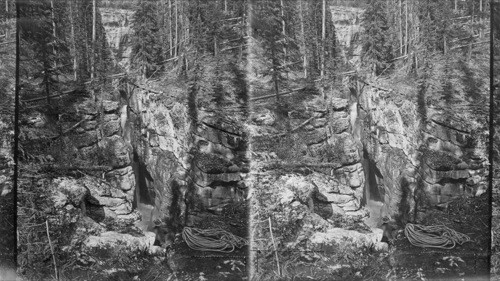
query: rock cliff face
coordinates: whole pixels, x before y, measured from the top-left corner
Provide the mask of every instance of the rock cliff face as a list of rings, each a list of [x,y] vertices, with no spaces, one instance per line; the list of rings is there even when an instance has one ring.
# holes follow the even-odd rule
[[[305,99],[289,101],[291,105],[287,122],[292,134],[278,135],[276,128],[282,120],[274,111],[256,104],[247,124],[243,125],[244,118],[228,118],[183,102],[169,99],[164,87],[152,84],[121,94],[120,102],[106,101],[101,143],[113,146],[115,165],[105,175],[111,185],[120,186],[123,201],[97,203],[119,216],[129,216],[134,209],[141,210],[143,220],[173,220],[178,225],[192,224],[201,221],[203,212],[220,213],[230,203],[246,198],[247,186],[267,192],[251,195],[266,206],[266,211],[251,209],[251,213],[270,214],[281,229],[289,228],[293,237],[283,237],[283,243],[291,247],[313,248],[325,242],[322,235],[336,233],[342,237],[341,229],[364,222],[375,228],[383,215],[404,222],[417,220],[427,208],[444,205],[459,196],[476,196],[484,190],[486,160],[482,116],[462,112],[459,107],[422,105],[419,95],[397,87],[389,82],[378,81],[377,86],[359,80],[354,88],[346,78],[345,88],[326,93],[326,98],[304,92]],[[336,32],[345,60],[355,67],[359,67],[360,46],[358,40],[362,10],[331,7]],[[120,64],[127,69],[127,38],[130,34],[130,13],[119,15],[110,10],[102,12],[108,39]],[[88,120],[78,138],[80,152],[96,145],[95,137],[101,134],[93,122],[95,113],[90,107],[86,107]],[[380,234],[378,229],[364,230],[358,242],[368,244]],[[248,167],[246,131],[251,135],[252,168]],[[260,176],[246,176],[249,169]],[[182,87],[171,91],[187,92]],[[96,200],[105,195],[95,193]]]
[[[211,113],[199,114],[200,121],[194,133],[194,142],[196,146],[193,162],[195,166],[193,170],[196,189],[196,196],[197,200],[201,200],[201,205],[197,207],[198,211],[205,210],[209,210],[217,212],[221,212],[225,205],[232,202],[242,201],[245,197],[246,192],[246,188],[243,183],[243,179],[248,171],[248,165],[246,157],[247,138],[240,122],[230,118],[226,119]]]
[[[151,82],[139,90],[123,91],[120,103],[122,136],[132,149],[131,153],[132,167],[136,179],[130,182],[135,184],[132,189],[135,194],[134,207],[140,209],[144,220],[174,220],[177,225],[191,224],[200,219],[198,213],[207,211],[219,213],[230,203],[242,200],[247,192],[243,181],[244,173],[248,172],[246,156],[246,138],[241,122],[197,108],[196,102],[190,105],[185,101],[170,99],[171,95],[162,91],[177,91],[178,96],[186,95],[187,89],[161,86]],[[130,63],[130,41],[132,12],[113,9],[101,9],[108,42],[112,49],[115,59],[124,70],[128,70]],[[196,115],[198,119],[194,121],[192,115]],[[147,89],[156,88],[152,92]]]
[[[130,57],[132,49],[130,43],[133,30],[131,26],[132,23],[133,11],[121,9],[101,8],[100,11],[102,18],[108,44],[109,45],[115,62],[123,69],[127,71],[130,70]]]
[[[290,106],[287,117],[290,134],[278,134],[276,128],[282,119],[273,110],[256,103],[250,121],[253,178],[249,180],[253,199],[251,213],[253,220],[252,228],[262,229],[255,234],[253,247],[273,247],[260,220],[270,217],[277,232],[274,236],[279,247],[293,251],[298,250],[306,251],[333,244],[341,248],[350,243],[356,245],[373,245],[381,250],[379,228],[385,216],[403,225],[410,221],[418,222],[426,211],[437,206],[443,208],[451,201],[461,197],[479,196],[485,189],[486,170],[485,123],[486,114],[472,111],[471,99],[461,89],[467,81],[460,80],[455,87],[455,99],[444,103],[435,97],[426,97],[417,92],[417,85],[404,85],[379,79],[375,82],[344,78],[344,88],[326,92],[326,99],[305,90],[296,94],[304,98],[295,101],[292,97],[282,97]],[[362,10],[331,6],[336,33],[346,61],[359,68],[360,45],[355,38],[359,35]],[[338,240],[345,235],[357,238],[343,244]],[[479,77],[474,77],[479,85],[488,85]],[[464,77],[459,69],[454,75]],[[357,233],[343,233],[344,228]],[[362,228],[365,223],[370,229]]]
[[[485,122],[486,115],[482,111],[474,112],[471,100],[467,95],[478,95],[460,85],[467,82],[462,80],[454,87],[456,96],[446,104],[435,102],[431,97],[419,97],[413,84],[414,93],[409,93],[407,89],[389,90],[401,86],[386,82],[380,87],[366,84],[351,90],[352,97],[346,106],[350,108],[351,132],[355,142],[361,143],[360,149],[365,177],[365,199],[382,202],[382,214],[399,217],[404,221],[418,219],[418,213],[423,212],[429,207],[443,204],[461,196],[475,196],[484,192],[486,171]],[[360,31],[361,9],[331,6],[331,11],[336,30],[336,34],[347,60],[357,67],[361,48],[356,39]],[[457,62],[455,74],[460,78],[469,74],[459,72],[468,67],[476,67],[472,65],[464,66],[465,62]],[[400,99],[402,95],[415,98]],[[481,77],[470,77],[478,82]],[[487,89],[476,88],[476,93]],[[485,81],[481,82],[476,85],[487,85]],[[425,100],[425,105],[419,100]]]
[[[78,156],[83,160],[87,159],[91,161],[93,157],[103,151],[106,153],[106,161],[110,167],[103,175],[104,179],[111,186],[107,188],[89,188],[91,197],[96,200],[87,201],[88,205],[89,216],[93,217],[95,215],[99,221],[104,218],[100,218],[98,213],[94,214],[93,209],[104,210],[104,214],[126,218],[133,214],[133,210],[132,205],[134,197],[134,191],[135,181],[133,172],[131,166],[130,151],[130,147],[121,136],[122,132],[120,125],[119,105],[118,101],[106,100],[103,103],[103,112],[102,119],[98,120],[98,112],[97,107],[93,101],[87,100],[87,102],[81,103],[77,106],[76,111],[82,113],[84,121],[80,128],[75,129],[77,134],[68,136],[75,145]],[[130,219],[135,219],[137,215],[133,215]]]
[[[417,85],[410,86],[414,92],[408,91],[408,85],[402,86],[397,83],[381,82],[381,88],[370,84],[364,84],[353,91],[349,104],[353,136],[356,141],[361,143],[363,170],[366,177],[365,199],[378,201],[381,208],[375,213],[400,218],[404,222],[417,219],[427,208],[438,205],[442,205],[460,196],[476,196],[484,192],[487,160],[485,142],[486,137],[485,112],[475,110],[470,97],[487,89],[478,88],[473,91],[462,85],[476,79],[476,85],[488,85],[478,77],[471,77],[468,82],[461,77],[457,85],[453,86],[455,93],[453,101],[437,102],[435,98],[422,96],[416,92]],[[338,38],[343,48],[347,61],[354,63],[359,54],[360,47],[355,39],[360,30],[359,20],[362,10],[336,7],[331,7]],[[454,75],[464,77],[469,75],[464,68],[477,66],[460,61],[456,62]]]
[[[401,219],[406,220],[418,219],[420,213],[430,207],[444,204],[460,196],[476,196],[484,192],[486,176],[486,150],[484,133],[486,129],[477,119],[465,119],[463,112],[452,110],[429,110],[428,117],[422,120],[416,102],[411,100],[397,101],[390,95],[397,95],[369,86],[361,95],[360,100],[362,122],[364,124],[362,139],[367,157],[373,164],[377,171],[375,181],[370,183],[383,197],[385,212],[389,215],[409,216]]]
[[[166,103],[159,94],[137,89],[131,95],[129,105],[123,105],[124,110],[127,110],[127,119],[124,123],[126,133],[125,138],[133,148],[133,168],[137,184],[134,188],[136,193],[136,207],[145,204],[154,207],[152,220],[158,219],[163,220],[174,220],[181,224],[181,218],[185,216],[186,207],[184,202],[189,172],[191,165],[188,153],[192,147],[189,134],[191,126],[186,107],[179,103]],[[144,217],[151,214],[143,213]]]
[[[189,114],[186,104],[175,102],[169,104],[161,94],[141,90],[133,92],[130,101],[125,131],[131,132],[129,141],[134,149],[134,169],[136,176],[136,202],[154,206],[154,218],[175,220],[181,225],[193,223],[197,218],[197,213],[205,211],[222,212],[223,207],[231,202],[241,200],[246,192],[242,180],[242,173],[247,171],[245,160],[245,144],[246,140],[240,124],[228,120],[222,120],[210,114],[198,114],[199,121],[194,123]]]
[[[361,21],[364,10],[360,8],[347,7],[343,6],[330,6],[330,10],[332,15],[332,20],[335,27],[336,37],[341,46],[342,55],[346,61],[348,61],[355,66],[359,66],[360,63],[361,47],[358,43],[359,34],[361,30]]]

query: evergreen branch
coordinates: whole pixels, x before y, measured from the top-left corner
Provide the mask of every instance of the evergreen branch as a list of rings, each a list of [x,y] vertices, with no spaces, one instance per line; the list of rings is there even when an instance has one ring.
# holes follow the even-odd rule
[[[10,43],[14,43],[17,41],[7,41],[9,42],[4,42],[0,43],[0,47],[2,45],[12,44]]]
[[[287,134],[296,132],[298,130],[303,127],[309,123],[314,119],[315,119],[315,117],[311,117],[295,128],[288,132],[282,133],[275,136],[279,137],[286,136]]]
[[[50,98],[57,97],[65,95],[72,93],[76,91],[76,89],[72,89],[74,90],[71,90],[48,96],[44,96],[42,97],[25,100],[21,100],[22,103],[27,103],[36,101],[43,100]]]
[[[85,121],[88,119],[86,118],[83,119],[68,129],[62,132],[60,135],[52,137],[51,139],[54,140],[64,135],[73,130],[79,126]]]
[[[296,88],[289,91],[287,91],[279,93],[280,96],[285,95],[286,95],[302,90],[306,88],[307,87],[302,87],[300,88]],[[254,101],[258,100],[265,99],[273,97],[276,97],[276,94],[270,94],[272,95],[268,95],[252,98],[248,100],[250,101]]]
[[[111,166],[103,166],[99,165],[93,166],[71,166],[65,165],[45,164],[41,164],[41,168],[42,167],[46,169],[59,170],[75,170],[94,171],[110,171],[114,168]]]

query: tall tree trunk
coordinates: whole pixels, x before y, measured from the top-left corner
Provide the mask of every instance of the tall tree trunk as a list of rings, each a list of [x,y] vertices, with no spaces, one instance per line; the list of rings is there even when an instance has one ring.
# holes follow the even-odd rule
[[[175,8],[175,47],[174,56],[177,57],[178,55],[178,46],[179,42],[178,35],[178,0],[175,0],[175,4],[174,2]]]
[[[93,6],[93,15],[92,20],[93,18],[92,25],[92,37],[91,60],[91,80],[93,80],[95,75],[94,73],[95,71],[95,67],[96,45],[96,19],[96,0],[93,0],[92,4]]]
[[[214,56],[218,55],[217,54],[217,38],[215,34],[213,37],[214,47],[213,45],[214,49]]]
[[[228,11],[227,0],[224,0],[224,13],[228,14],[227,13]]]
[[[326,0],[323,0],[322,3],[322,35],[321,54],[321,70],[320,77],[322,78],[324,77],[325,67],[325,53],[326,33]]]
[[[50,105],[50,80],[50,65],[48,60],[49,52],[47,48],[49,47],[47,46],[44,47],[44,52],[43,52],[45,57],[43,62],[44,72],[44,76],[43,76],[46,95],[47,100],[47,104]]]
[[[405,46],[405,55],[408,55],[409,42],[408,25],[408,0],[405,0],[405,37],[406,41]]]
[[[414,26],[414,34],[415,32],[414,39],[415,44],[419,43],[420,38],[420,31],[419,29],[420,23],[418,19],[418,9],[415,5],[411,5],[411,12],[412,23]],[[415,47],[413,45],[412,47],[412,54],[414,58],[415,62],[415,71],[417,76],[418,76],[419,58],[419,57],[416,53]],[[423,57],[425,58],[425,53]]]
[[[400,44],[399,51],[401,56],[403,55],[404,51],[403,38],[402,21],[402,0],[399,0],[399,34]]]
[[[54,9],[54,0],[50,0],[51,10],[52,29],[53,40],[52,49],[54,58],[53,65],[54,70],[56,69],[57,65],[56,54],[57,56],[55,43],[57,34],[56,33],[56,25]]]
[[[447,47],[446,36],[446,32],[443,36],[443,52],[446,56],[447,51]]]
[[[458,0],[455,0],[454,3],[454,10],[457,11],[458,9],[458,4],[457,6],[458,2],[457,4]]]
[[[75,24],[74,20],[73,9],[73,0],[69,0],[69,12],[71,35],[71,40],[73,55],[72,53],[73,61],[73,68],[74,80],[77,81],[77,58],[76,60],[77,53],[76,48],[75,29],[74,24]]]
[[[178,44],[179,52],[178,50],[179,55],[183,55],[183,45],[185,32],[184,31],[183,12],[183,5],[184,1],[180,1],[179,4],[178,15],[179,13],[179,39]]]
[[[167,36],[165,31],[166,19],[166,7],[165,0],[161,0],[161,25],[160,32],[162,48],[161,52],[163,60],[164,59],[166,59],[167,55],[163,46],[167,45],[166,44],[166,36]]]
[[[9,17],[8,12],[9,14],[9,9],[8,0],[5,0],[5,11],[6,21]],[[5,42],[8,42],[9,40],[9,30],[7,27],[5,30]]]
[[[278,108],[280,105],[279,87],[278,72],[278,61],[276,57],[276,45],[274,41],[274,39],[271,43],[271,49],[273,73],[273,80],[275,93],[276,97],[276,102]]]
[[[284,57],[283,61],[283,65],[286,65],[287,58],[286,37],[286,28],[284,15],[284,5],[283,0],[280,0],[280,9],[282,28],[282,36],[284,41],[283,48]]]
[[[479,31],[479,38],[483,38],[483,19],[482,21],[483,15],[482,16],[483,8],[483,0],[480,0],[479,15],[480,30]]]
[[[168,0],[169,2],[169,53],[171,59],[173,56],[173,46],[172,29],[172,0]]]
[[[299,14],[300,18],[301,34],[301,42],[303,54],[303,64],[304,78],[308,79],[307,78],[307,51],[305,41],[304,19],[302,4],[302,0],[299,0]]]

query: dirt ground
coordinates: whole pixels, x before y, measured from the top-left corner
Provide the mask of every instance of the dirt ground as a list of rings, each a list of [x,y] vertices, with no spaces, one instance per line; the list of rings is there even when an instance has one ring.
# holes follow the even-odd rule
[[[457,246],[452,249],[422,248],[413,246],[404,236],[402,228],[397,238],[387,252],[374,251],[373,249],[352,249],[342,254],[336,253],[317,253],[317,257],[312,261],[306,261],[296,257],[296,252],[281,256],[284,270],[281,278],[276,274],[270,279],[270,276],[264,276],[266,280],[406,280],[489,280],[488,241],[490,237],[488,206],[488,198],[486,194],[479,197],[464,199],[459,199],[449,204],[448,208],[441,210],[428,210],[425,218],[418,224],[427,225],[438,225],[443,224],[470,237],[471,241]],[[264,266],[263,271],[272,272],[274,265],[269,262],[272,256]]]
[[[393,254],[388,259],[391,269],[390,276],[397,280],[489,280],[489,247],[490,232],[487,195],[483,193],[480,197],[456,200],[449,205],[447,209],[429,211],[425,219],[419,224],[426,225],[437,225],[442,224],[469,236],[472,240],[452,249],[424,248],[415,247],[404,237],[395,241]]]
[[[138,280],[181,280],[185,281],[222,280],[247,280],[247,268],[248,246],[237,248],[232,252],[228,253],[191,250],[178,234],[165,260],[140,276]],[[206,212],[197,214],[197,218],[192,227],[203,229],[216,228],[221,228],[236,235],[247,239],[248,234],[247,225],[247,208],[245,203],[232,206],[226,209],[220,214],[214,214]]]
[[[15,249],[16,245],[15,214],[15,206],[12,192],[0,197],[0,263],[0,268],[7,268],[11,267],[15,268]]]

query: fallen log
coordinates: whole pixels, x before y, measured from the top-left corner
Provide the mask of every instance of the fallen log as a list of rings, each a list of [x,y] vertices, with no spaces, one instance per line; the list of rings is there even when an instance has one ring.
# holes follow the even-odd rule
[[[100,165],[94,166],[70,166],[66,165],[46,164],[41,164],[42,167],[46,169],[59,170],[73,170],[92,171],[110,171],[114,168],[111,166],[98,166]]]
[[[302,123],[300,125],[288,132],[285,132],[277,135],[277,137],[281,137],[286,135],[290,133],[294,133],[295,132],[309,123],[314,119],[316,118],[314,117],[312,117]]]

